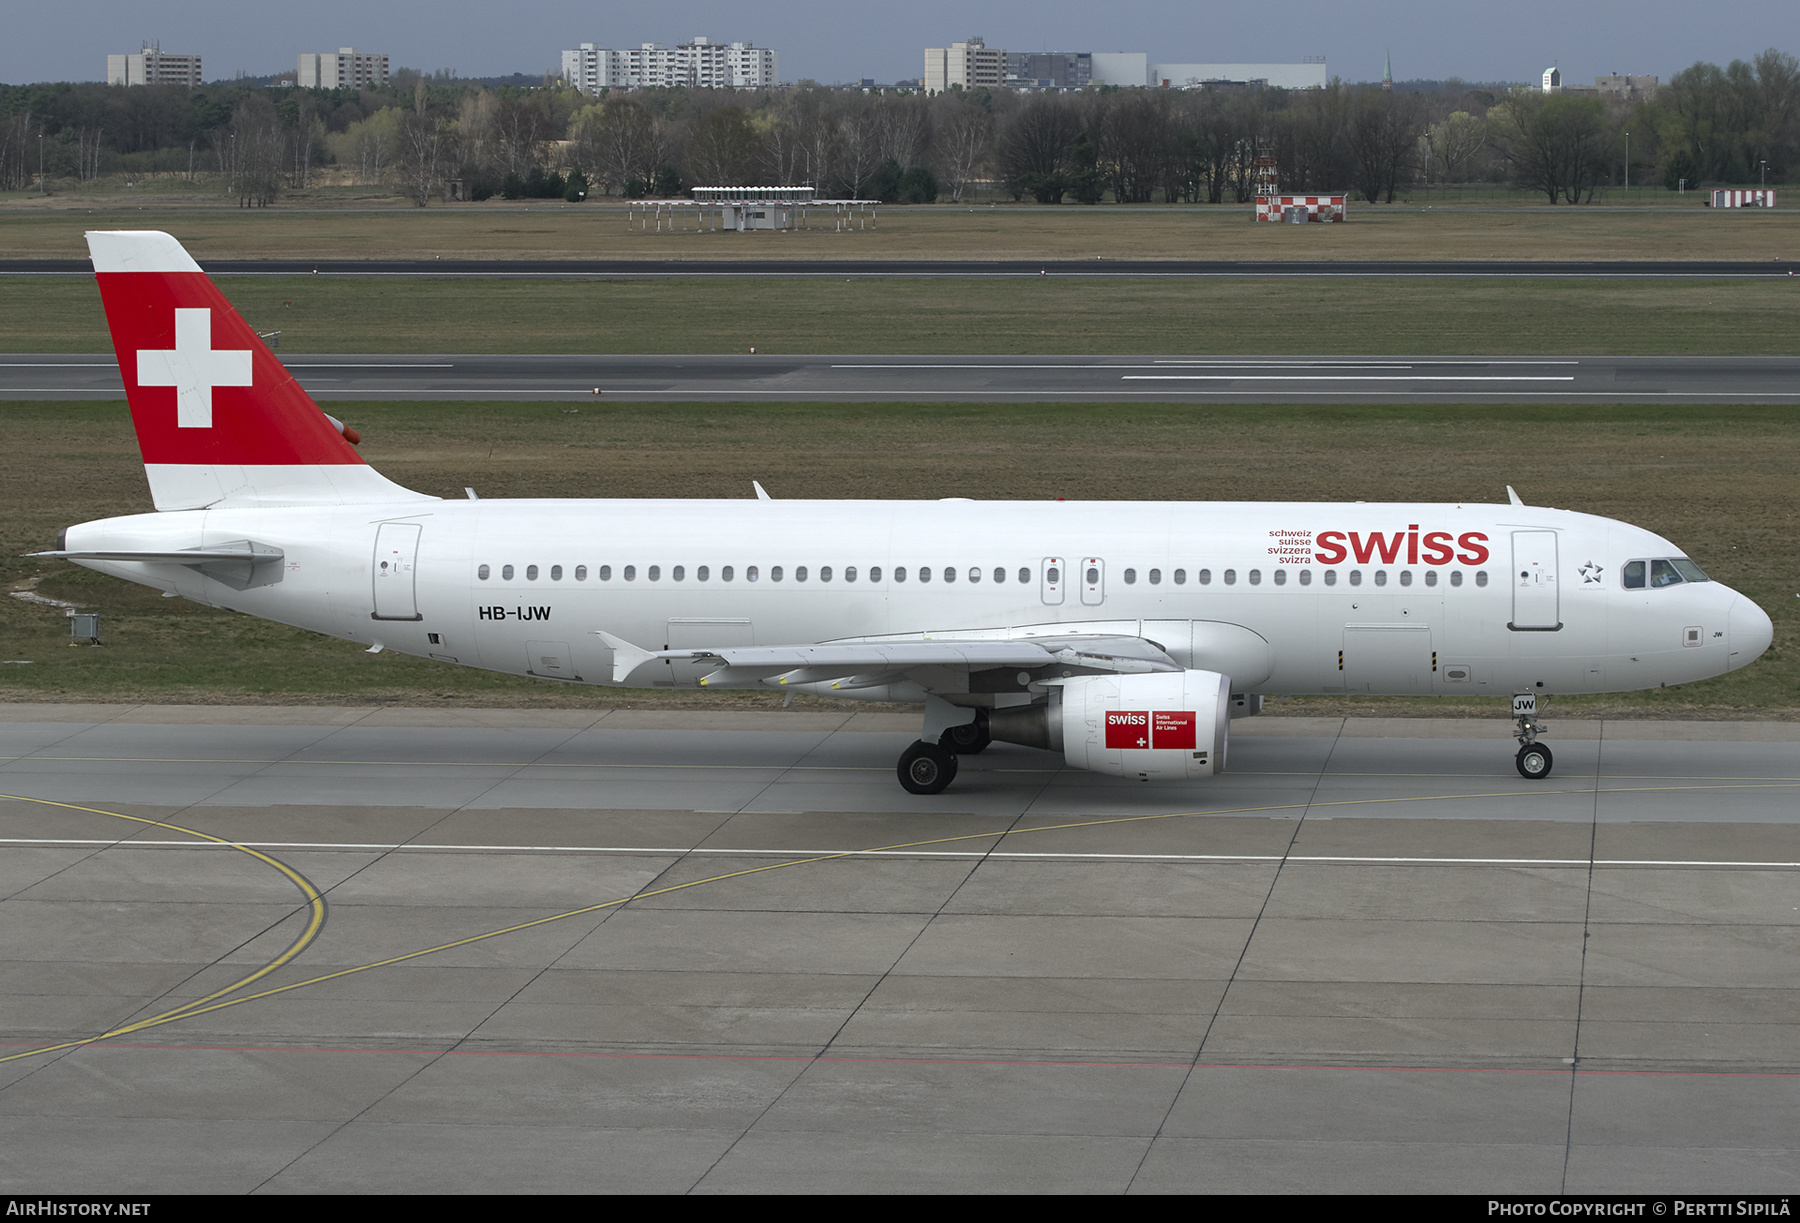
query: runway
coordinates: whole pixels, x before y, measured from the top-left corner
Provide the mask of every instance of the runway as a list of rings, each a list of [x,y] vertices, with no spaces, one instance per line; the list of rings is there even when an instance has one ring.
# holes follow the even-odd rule
[[[1227,774],[1204,785],[1157,787],[1063,771],[1049,754],[996,744],[935,798],[905,796],[891,772],[917,721],[892,715],[0,705],[0,1119],[7,1193],[1157,1191],[1791,1193],[1800,1179],[1800,803],[1800,724],[1548,721],[1559,763],[1546,784],[1517,777],[1503,713],[1488,723],[1266,717],[1235,723]]]
[[[206,259],[201,266],[213,278],[277,276],[511,278],[979,278],[1065,277],[1098,278],[1369,278],[1736,279],[1792,276],[1794,264],[1780,260],[1598,260],[1570,261],[1436,260],[1164,260],[1140,259],[1048,260],[936,260],[902,259],[825,260],[740,258],[736,259],[489,259],[473,260],[417,259]],[[92,264],[84,259],[0,259],[0,277],[92,276]]]
[[[679,355],[281,355],[282,359],[302,385],[319,401],[366,399],[460,400],[479,399],[653,400],[1020,401],[1366,402],[1789,403],[1800,401],[1800,357],[1551,357],[1087,356]],[[0,354],[0,399],[110,399],[124,395],[116,362],[110,354]]]

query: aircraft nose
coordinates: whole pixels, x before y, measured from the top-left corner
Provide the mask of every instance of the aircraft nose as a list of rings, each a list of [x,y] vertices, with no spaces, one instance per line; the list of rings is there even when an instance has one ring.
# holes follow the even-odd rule
[[[1728,664],[1731,669],[1741,667],[1754,660],[1767,650],[1772,641],[1773,629],[1771,618],[1756,604],[1740,594],[1730,608],[1728,619]]]

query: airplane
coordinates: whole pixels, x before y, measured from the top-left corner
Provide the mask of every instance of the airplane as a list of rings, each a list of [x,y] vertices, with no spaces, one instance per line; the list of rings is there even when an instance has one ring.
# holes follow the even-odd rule
[[[1541,781],[1554,766],[1536,704],[1542,696],[1639,690],[1708,678],[1749,664],[1771,645],[1771,618],[1660,536],[1614,519],[1525,505],[1509,486],[1507,504],[854,501],[746,500],[442,500],[391,483],[360,457],[354,431],[320,410],[172,235],[124,231],[86,235],[156,510],[66,527],[52,556],[194,600],[383,649],[559,682],[610,687],[756,689],[922,705],[922,732],[897,761],[898,781],[911,794],[938,794],[955,778],[959,759],[997,740],[1061,753],[1066,767],[1143,780],[1200,780],[1225,769],[1231,719],[1256,714],[1269,693],[1426,695],[1511,698],[1519,775]]]

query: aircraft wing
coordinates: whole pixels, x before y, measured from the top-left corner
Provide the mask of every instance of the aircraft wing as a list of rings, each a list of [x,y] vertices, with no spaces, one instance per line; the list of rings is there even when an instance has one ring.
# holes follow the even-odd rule
[[[1002,668],[1044,673],[1043,678],[1079,673],[1177,671],[1182,668],[1159,647],[1140,637],[1095,635],[1058,637],[1034,641],[945,637],[923,640],[877,640],[779,646],[726,646],[647,651],[602,630],[596,634],[614,651],[614,682],[627,683],[656,664],[673,661],[718,665],[699,682],[707,687],[753,687],[828,682],[833,688],[850,689],[889,683],[919,673],[946,669],[965,677],[971,672]]]

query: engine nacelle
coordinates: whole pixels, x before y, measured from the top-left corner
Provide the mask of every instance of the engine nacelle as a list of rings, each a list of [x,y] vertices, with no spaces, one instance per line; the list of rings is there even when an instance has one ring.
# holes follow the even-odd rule
[[[1067,765],[1109,775],[1171,780],[1214,776],[1225,768],[1231,702],[1231,680],[1215,671],[1188,670],[1180,672],[1091,676],[1061,682],[1061,744]]]

